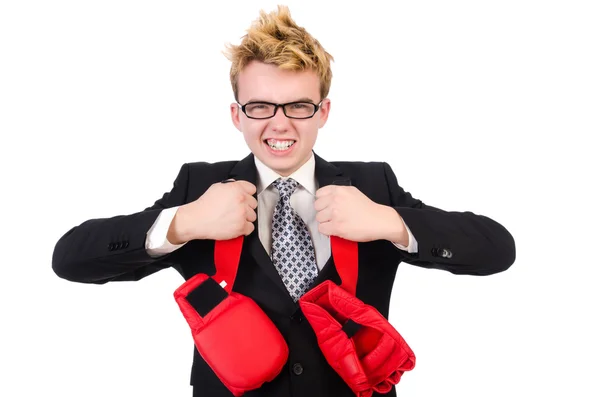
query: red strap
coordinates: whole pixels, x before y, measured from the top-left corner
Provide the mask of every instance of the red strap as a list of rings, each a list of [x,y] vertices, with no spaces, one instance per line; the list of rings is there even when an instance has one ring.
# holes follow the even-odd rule
[[[356,287],[358,275],[358,243],[335,236],[331,236],[330,239],[333,258],[336,269],[341,279],[342,283],[341,287],[353,295],[356,295]],[[215,252],[214,257],[216,268],[216,272],[213,278],[217,283],[226,282],[224,288],[229,294],[234,283],[239,265],[243,242],[243,235],[230,240],[220,240],[215,242]]]
[[[330,236],[332,254],[336,268],[342,282],[341,287],[352,295],[356,296],[356,289],[358,274],[358,243],[335,236]]]
[[[220,284],[224,281],[227,285],[221,285],[229,294],[235,281],[239,265],[243,242],[243,235],[233,239],[227,240],[219,240],[215,242],[215,246],[214,259],[216,268],[216,272],[213,278],[216,282]]]

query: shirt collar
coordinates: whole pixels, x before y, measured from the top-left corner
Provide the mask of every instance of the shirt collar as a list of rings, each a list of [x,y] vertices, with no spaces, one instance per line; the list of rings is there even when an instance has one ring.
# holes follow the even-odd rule
[[[312,152],[309,160],[288,177],[294,179],[303,187],[314,196],[316,192],[315,167],[315,161],[314,152]],[[276,180],[283,177],[268,167],[255,156],[254,157],[258,175],[257,195],[260,194]]]

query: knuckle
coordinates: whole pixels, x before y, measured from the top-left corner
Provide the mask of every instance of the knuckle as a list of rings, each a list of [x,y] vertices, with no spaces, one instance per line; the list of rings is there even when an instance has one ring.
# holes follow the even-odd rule
[[[338,208],[332,208],[331,213],[331,215],[332,219],[336,219],[338,218],[340,213]]]
[[[246,222],[244,218],[244,220],[240,219],[241,220],[237,220],[235,224],[236,224],[236,228],[235,226],[236,231],[241,232],[243,232],[245,229]]]

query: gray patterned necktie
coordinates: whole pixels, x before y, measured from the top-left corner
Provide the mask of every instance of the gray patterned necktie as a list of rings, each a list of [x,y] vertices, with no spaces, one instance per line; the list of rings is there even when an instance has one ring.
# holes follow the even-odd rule
[[[316,277],[318,272],[316,262],[315,252],[311,238],[306,225],[300,217],[292,208],[290,202],[291,195],[298,186],[298,182],[291,178],[284,179],[280,178],[272,183],[278,191],[280,197],[273,214],[272,233],[272,260],[295,303],[308,289]]]

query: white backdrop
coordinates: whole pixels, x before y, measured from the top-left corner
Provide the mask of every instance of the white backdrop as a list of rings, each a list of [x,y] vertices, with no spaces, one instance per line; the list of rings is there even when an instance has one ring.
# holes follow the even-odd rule
[[[517,261],[507,272],[487,277],[462,276],[400,264],[392,298],[390,319],[417,354],[417,367],[404,376],[397,389],[401,396],[599,396],[597,376],[600,351],[598,318],[598,171],[596,137],[600,132],[600,12],[596,1],[446,1],[342,3],[305,1],[288,1],[294,19],[312,33],[334,57],[330,121],[320,132],[315,151],[327,160],[388,161],[403,188],[427,204],[448,210],[471,211],[491,217],[504,225],[516,239]],[[221,53],[226,42],[237,43],[260,9],[274,10],[276,1],[199,2],[195,1],[7,1],[0,4],[0,113],[3,231],[0,346],[1,396],[192,396],[189,380],[194,342],[171,294],[184,280],[171,268],[134,283],[78,284],[59,279],[50,268],[54,245],[65,232],[86,220],[142,211],[170,189],[182,162],[241,159],[249,152],[240,133],[230,123],[228,104],[234,101],[228,77],[229,63]]]

